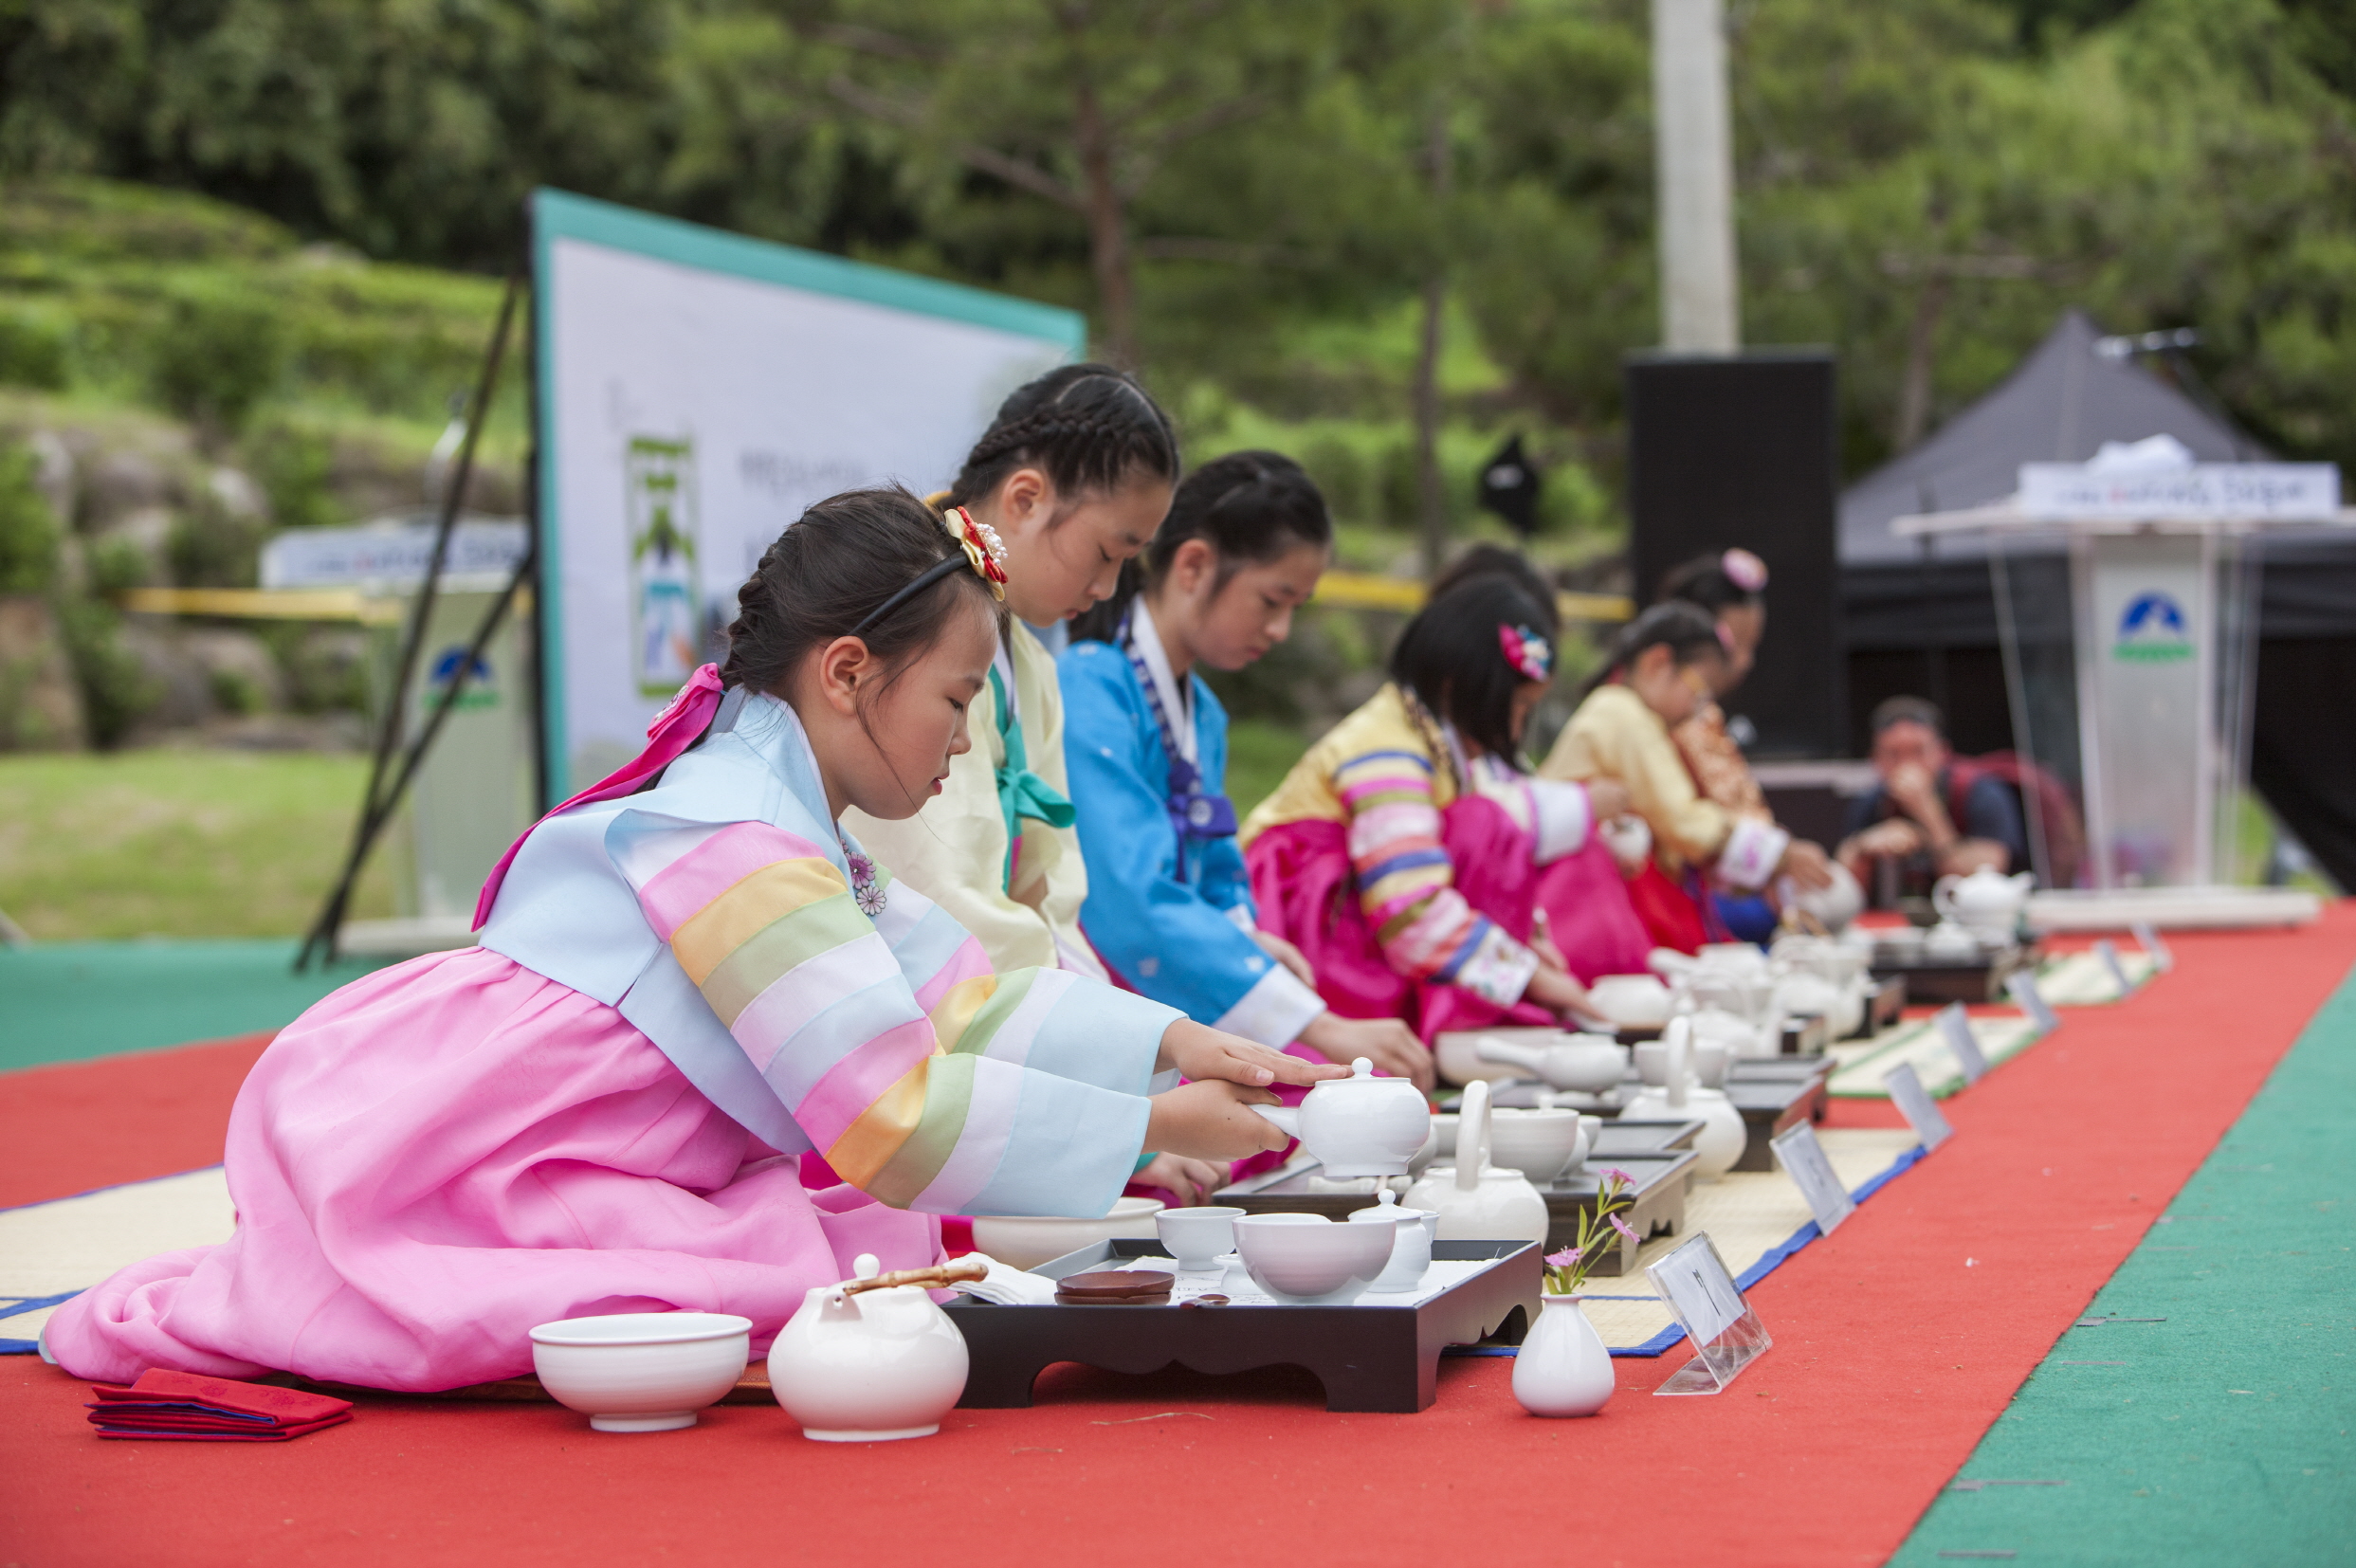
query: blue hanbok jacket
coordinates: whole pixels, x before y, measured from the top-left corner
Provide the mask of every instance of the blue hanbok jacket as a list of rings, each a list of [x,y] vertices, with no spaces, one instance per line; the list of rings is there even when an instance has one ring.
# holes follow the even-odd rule
[[[1271,959],[1251,935],[1254,915],[1245,866],[1234,836],[1187,840],[1182,876],[1179,837],[1169,813],[1170,762],[1153,708],[1127,653],[1110,643],[1076,642],[1057,662],[1065,707],[1065,760],[1089,885],[1081,922],[1089,941],[1111,969],[1136,990],[1205,1024],[1281,1049],[1325,1009],[1315,992]],[[1228,748],[1228,718],[1205,684],[1188,673],[1202,791],[1223,793]]]

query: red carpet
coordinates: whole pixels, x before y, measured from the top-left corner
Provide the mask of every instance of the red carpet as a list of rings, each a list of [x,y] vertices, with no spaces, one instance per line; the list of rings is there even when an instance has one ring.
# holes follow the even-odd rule
[[[220,1162],[228,1113],[243,1078],[273,1035],[265,1032],[157,1051],[144,1051],[0,1074],[0,1209],[49,1199],[94,1188],[150,1178]]]
[[[1622,1388],[1598,1420],[1536,1422],[1511,1404],[1506,1358],[1445,1361],[1439,1404],[1420,1416],[1327,1415],[1305,1377],[1275,1375],[1249,1389],[1176,1373],[1140,1381],[1061,1368],[1032,1411],[959,1413],[939,1439],[851,1449],[804,1442],[774,1408],[719,1408],[694,1431],[640,1438],[596,1436],[557,1408],[367,1403],[351,1425],[282,1446],[101,1443],[82,1423],[80,1385],[24,1358],[0,1362],[0,1560],[32,1568],[321,1563],[631,1564],[694,1557],[1029,1564],[1090,1544],[1135,1564],[1219,1560],[1331,1563],[1872,1564],[1891,1552],[2022,1380],[2232,1121],[2356,956],[2356,908],[2300,934],[2179,938],[2180,969],[2122,1007],[2067,1012],[2065,1030],[1945,1104],[1958,1138],[1752,1292],[1777,1347],[1715,1399],[1652,1400],[1648,1392],[1686,1358],[1616,1362]],[[70,1121],[116,1147],[100,1092],[68,1088],[69,1073],[111,1071],[114,1063],[0,1079],[11,1119]],[[55,1194],[91,1185],[90,1169],[60,1137]],[[1886,1121],[1886,1106],[1842,1105],[1841,1121]],[[200,1113],[164,1113],[172,1137]]]

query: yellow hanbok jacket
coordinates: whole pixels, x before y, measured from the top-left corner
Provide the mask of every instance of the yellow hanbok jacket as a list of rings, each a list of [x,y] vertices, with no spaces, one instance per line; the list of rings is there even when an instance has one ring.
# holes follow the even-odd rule
[[[841,824],[881,865],[942,908],[978,940],[997,972],[1028,967],[1060,967],[1105,977],[1079,929],[1088,882],[1075,830],[1023,817],[1011,884],[1007,879],[1009,839],[996,778],[1008,757],[993,687],[987,684],[967,710],[972,750],[953,759],[941,792],[910,819],[887,823],[852,809],[844,813]],[[1068,796],[1063,744],[1063,704],[1053,657],[1019,621],[1010,623],[1008,651],[1013,668],[1015,702],[1030,769],[1060,796]]]
[[[1781,859],[1790,835],[1771,823],[1736,813],[1703,794],[1663,720],[1626,684],[1605,684],[1586,697],[1539,769],[1542,776],[1584,781],[1599,777],[1614,778],[1629,789],[1633,809],[1652,832],[1654,855],[1672,877],[1687,866],[1705,866],[1728,885],[1748,890],[1762,886]]]

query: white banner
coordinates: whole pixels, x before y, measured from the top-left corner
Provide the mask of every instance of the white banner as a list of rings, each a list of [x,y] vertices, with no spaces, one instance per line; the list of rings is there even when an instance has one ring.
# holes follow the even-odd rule
[[[769,544],[812,502],[850,487],[895,481],[921,494],[944,486],[1005,394],[1082,348],[1085,323],[1071,312],[727,234],[544,190],[534,196],[543,684],[549,801],[564,798],[638,753],[647,724],[696,665],[716,656],[739,590]]]
[[[2034,518],[2054,520],[2331,520],[2340,505],[2339,472],[2332,464],[2209,464],[2106,470],[2091,464],[2032,463],[2019,466],[2019,510]]]

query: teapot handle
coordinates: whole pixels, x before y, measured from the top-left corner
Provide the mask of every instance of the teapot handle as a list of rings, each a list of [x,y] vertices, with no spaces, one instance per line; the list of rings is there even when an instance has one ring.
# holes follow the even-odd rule
[[[1960,919],[1954,900],[1954,888],[1962,882],[1959,877],[1952,875],[1940,877],[1933,886],[1932,902],[1935,912],[1943,919],[1951,921]]]
[[[1692,1080],[1690,1069],[1692,1025],[1690,1015],[1681,1015],[1671,1020],[1664,1031],[1667,1060],[1665,1076],[1666,1101],[1671,1108],[1682,1109],[1687,1105]]]
[[[1470,1193],[1478,1188],[1481,1171],[1488,1159],[1489,1085],[1487,1080],[1475,1078],[1466,1085],[1460,1103],[1455,1162],[1455,1190]]]

